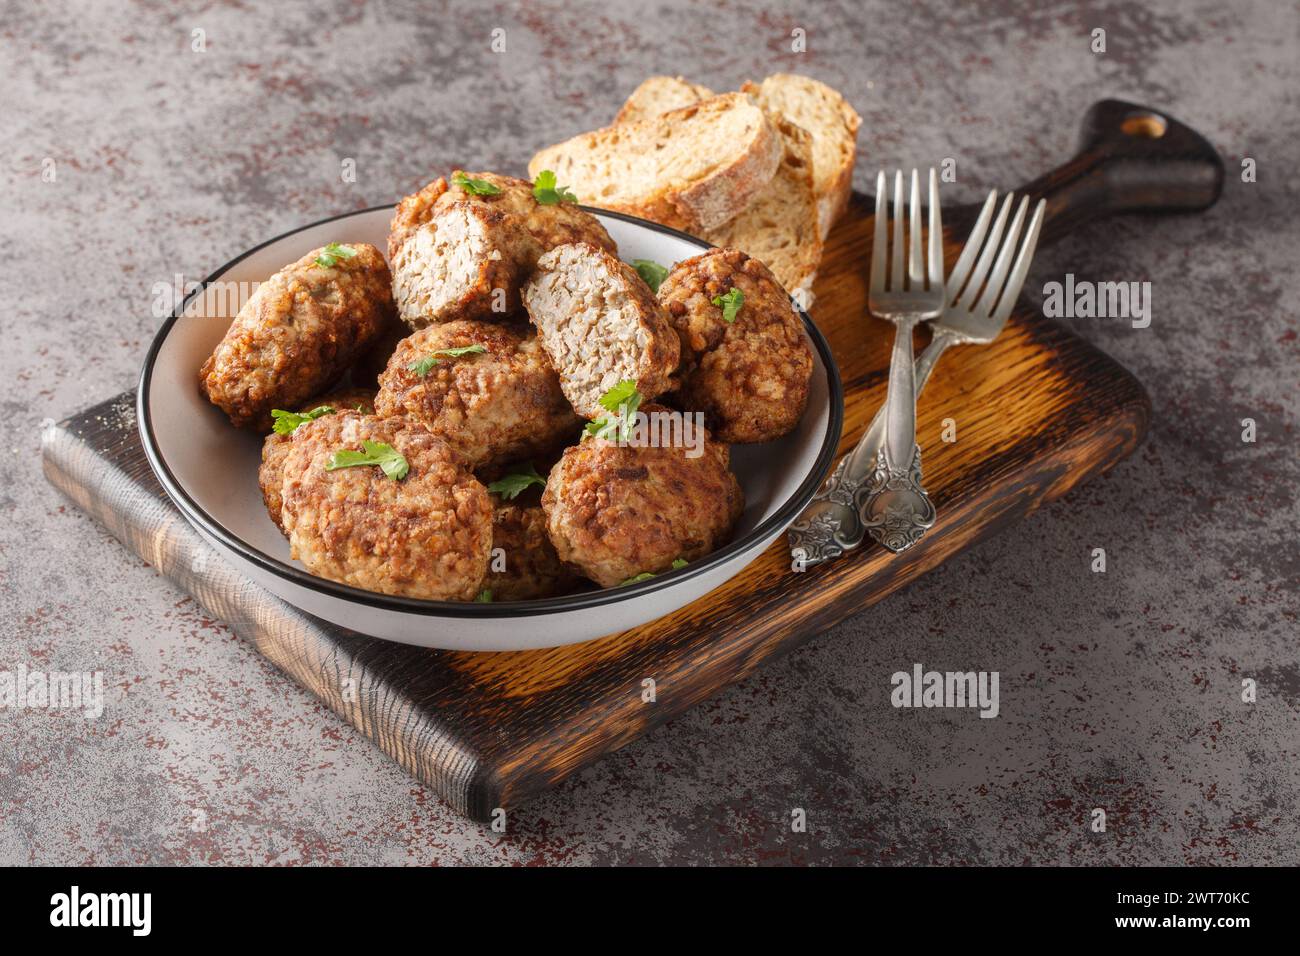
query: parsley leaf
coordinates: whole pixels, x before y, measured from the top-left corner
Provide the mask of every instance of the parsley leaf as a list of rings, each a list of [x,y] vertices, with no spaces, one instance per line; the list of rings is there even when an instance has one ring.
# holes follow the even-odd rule
[[[626,379],[619,382],[604,393],[599,400],[599,405],[612,412],[617,412],[622,405],[630,404],[634,409],[640,405],[641,397],[637,389],[637,384],[635,380]]]
[[[398,452],[386,443],[366,440],[362,442],[364,452],[345,449],[337,450],[326,465],[328,471],[349,467],[378,465],[385,475],[394,480],[399,480],[405,477],[409,470],[408,461]]]
[[[585,426],[584,435],[610,440],[628,441],[632,424],[642,399],[634,380],[623,380],[605,392],[599,399],[599,405],[616,415],[591,421]]]
[[[357,255],[356,250],[349,246],[330,242],[314,260],[315,265],[324,268],[330,268],[335,266],[341,258],[347,259]]]
[[[631,584],[650,579],[656,576],[653,572],[642,572],[620,582],[619,586]],[[679,570],[687,566],[689,562],[679,557],[671,562],[671,570]]]
[[[547,480],[539,475],[530,461],[525,468],[516,471],[488,484],[487,490],[511,501],[533,484],[545,486]]]
[[[303,413],[296,413],[279,409],[273,409],[271,414],[274,421],[273,429],[277,434],[290,435],[303,423],[334,412],[334,407],[322,405]]]
[[[722,307],[723,311],[723,321],[729,324],[734,322],[744,302],[744,295],[738,288],[732,287],[727,294],[713,297],[711,301],[714,305]]]
[[[577,203],[577,197],[565,187],[558,187],[556,181],[556,174],[550,170],[541,170],[533,184],[533,193],[535,198],[539,203],[547,205],[555,205],[562,202]]]
[[[434,366],[440,364],[440,357],[456,358],[471,354],[478,354],[487,352],[487,348],[480,344],[436,350],[432,355],[408,364],[407,369],[422,377],[426,376]]]
[[[474,603],[493,603],[493,591],[489,588],[483,588],[474,599]]]
[[[462,171],[455,171],[452,177],[452,183],[465,192],[475,195],[495,195],[501,192],[500,187],[486,180],[471,178]]]
[[[662,282],[668,275],[669,270],[655,261],[646,259],[634,259],[631,263],[652,292],[657,293]]]

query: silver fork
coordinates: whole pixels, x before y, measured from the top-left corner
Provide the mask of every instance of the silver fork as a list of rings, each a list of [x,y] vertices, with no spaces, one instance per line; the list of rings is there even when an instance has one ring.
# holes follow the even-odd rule
[[[922,260],[920,192],[918,172],[912,169],[910,190],[907,268],[904,274],[903,175],[900,169],[894,176],[892,266],[886,274],[888,218],[886,214],[885,173],[879,173],[868,309],[875,315],[893,322],[896,328],[884,414],[884,435],[869,486],[858,508],[861,522],[872,539],[896,553],[909,549],[935,521],[935,509],[922,485],[920,450],[915,433],[916,387],[912,341],[912,330],[918,322],[937,317],[945,305],[941,230],[937,174],[931,168],[929,178],[929,207],[930,225],[927,261]]]
[[[1015,247],[1029,200],[1022,199],[1010,230],[1003,241],[1002,235],[1015,194],[1007,196],[986,244],[985,240],[996,204],[997,191],[990,192],[945,287],[947,303],[941,317],[931,325],[935,335],[914,364],[917,393],[923,389],[941,355],[953,344],[989,344],[1000,334],[1026,280],[1038,239],[1046,203],[1040,199],[1018,253]],[[878,412],[858,445],[844,457],[808,508],[791,527],[789,538],[793,555],[805,566],[821,563],[859,546],[865,535],[855,502],[864,484],[873,472],[884,432],[884,409]]]

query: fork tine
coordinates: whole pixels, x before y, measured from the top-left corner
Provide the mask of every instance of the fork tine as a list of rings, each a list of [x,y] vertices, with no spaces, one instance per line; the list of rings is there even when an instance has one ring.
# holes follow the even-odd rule
[[[990,191],[976,221],[948,280],[948,287],[951,291],[948,297],[951,304],[955,305],[965,283],[972,265],[981,246],[996,204],[997,189]]]
[[[1003,240],[992,272],[987,281],[987,285],[973,311],[978,315],[991,315],[1011,265],[1028,207],[1028,197],[1022,197],[1012,222]]]
[[[889,287],[889,291],[894,292],[902,291],[904,287],[903,256],[903,220],[904,216],[903,197],[903,178],[901,169],[895,173],[893,208],[893,244]]]
[[[929,225],[928,248],[928,282],[931,289],[937,289],[943,287],[943,240],[939,197],[938,192],[938,177],[936,171],[932,166],[929,171]]]
[[[922,254],[922,221],[920,205],[919,175],[917,169],[913,168],[910,179],[909,226],[908,288],[914,291],[924,289],[925,279],[925,265]]]
[[[1028,273],[1030,265],[1036,246],[1045,212],[1045,200],[1040,199],[1037,205],[1015,263],[993,316],[996,322],[1005,322],[1016,302]]]
[[[978,296],[999,247],[1001,237],[1015,194],[1008,194],[1004,200],[973,271],[969,282],[958,306],[964,310],[969,310]]]
[[[871,264],[870,289],[872,294],[879,294],[885,291],[887,273],[886,269],[888,242],[888,211],[887,182],[885,173],[882,169],[878,174],[876,186],[876,208],[874,226],[874,237]]]

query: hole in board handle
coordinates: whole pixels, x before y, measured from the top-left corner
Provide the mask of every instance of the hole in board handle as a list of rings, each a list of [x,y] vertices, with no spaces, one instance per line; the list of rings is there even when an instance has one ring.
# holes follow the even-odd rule
[[[1161,117],[1153,113],[1133,113],[1126,117],[1121,124],[1121,131],[1127,135],[1137,137],[1155,139],[1162,137],[1167,129],[1167,122]]]

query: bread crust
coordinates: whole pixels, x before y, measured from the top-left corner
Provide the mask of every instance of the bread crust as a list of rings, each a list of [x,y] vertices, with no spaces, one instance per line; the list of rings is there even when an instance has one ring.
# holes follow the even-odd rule
[[[765,114],[746,93],[727,93],[638,122],[617,124],[581,135],[539,151],[529,164],[530,176],[550,168],[584,203],[625,212],[695,233],[721,225],[745,209],[774,176],[782,154],[782,139]],[[738,149],[723,162],[712,158],[716,153],[693,140],[726,124],[728,147]],[[584,174],[583,169],[596,161],[607,167],[599,177]]]
[[[820,232],[824,240],[833,224],[846,207],[852,187],[852,177],[856,156],[856,138],[862,119],[838,91],[812,78],[795,74],[773,74],[758,84],[746,82],[741,89],[753,96],[766,108],[778,111],[810,132],[814,138],[814,170],[818,199]]]

